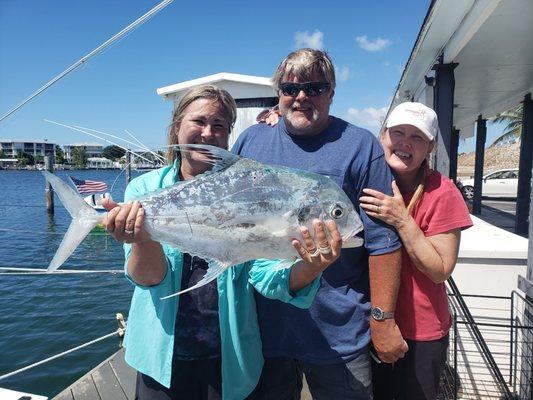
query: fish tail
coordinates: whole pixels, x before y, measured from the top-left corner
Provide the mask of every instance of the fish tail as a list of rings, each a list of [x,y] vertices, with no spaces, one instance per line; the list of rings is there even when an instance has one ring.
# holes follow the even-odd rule
[[[47,171],[43,171],[44,177],[50,184],[73,219],[60,245],[48,267],[46,272],[52,272],[59,268],[63,263],[74,251],[94,227],[103,221],[104,215],[97,212],[78,195],[77,192],[55,175]]]

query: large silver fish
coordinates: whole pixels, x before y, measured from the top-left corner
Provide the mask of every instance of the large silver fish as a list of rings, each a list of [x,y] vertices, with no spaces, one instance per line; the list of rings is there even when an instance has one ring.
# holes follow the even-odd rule
[[[179,145],[179,150],[199,155],[204,161],[214,165],[211,170],[186,181],[181,181],[169,187],[148,194],[138,199],[145,211],[145,228],[153,240],[168,244],[181,250],[209,261],[209,269],[201,281],[181,293],[202,286],[214,279],[230,266],[258,258],[272,258],[288,260],[279,267],[287,267],[299,256],[291,244],[291,238],[300,238],[300,226],[307,226],[312,232],[312,220],[335,220],[343,241],[343,248],[360,246],[364,241],[355,235],[363,229],[362,223],[350,200],[337,184],[327,177],[314,173],[278,166],[266,165],[250,159],[238,156],[220,148],[204,145]],[[73,218],[70,226],[47,270],[51,272],[59,268],[92,229],[103,220],[104,216],[93,209],[68,185],[51,173],[43,172],[46,177]]]

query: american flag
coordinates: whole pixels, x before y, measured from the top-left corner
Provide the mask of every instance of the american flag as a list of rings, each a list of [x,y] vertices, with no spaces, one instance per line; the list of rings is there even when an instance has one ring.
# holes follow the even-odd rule
[[[74,184],[77,190],[81,194],[94,193],[105,192],[107,189],[107,184],[99,181],[85,180],[78,179],[70,176],[70,178]]]

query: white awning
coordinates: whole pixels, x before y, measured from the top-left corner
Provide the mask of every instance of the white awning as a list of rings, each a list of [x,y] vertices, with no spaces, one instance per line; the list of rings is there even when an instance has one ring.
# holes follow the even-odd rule
[[[488,118],[519,104],[526,94],[533,91],[533,0],[433,0],[399,84],[391,107],[411,97],[430,105],[432,100],[425,98],[427,94],[425,76],[435,76],[431,66],[437,63],[438,57],[443,54],[443,63],[458,63],[455,73],[454,126],[461,131],[461,138],[471,137],[473,133],[471,127],[478,115]]]

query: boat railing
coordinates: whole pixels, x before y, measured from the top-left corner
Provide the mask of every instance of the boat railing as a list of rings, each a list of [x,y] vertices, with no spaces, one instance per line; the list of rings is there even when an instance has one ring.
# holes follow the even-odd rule
[[[497,399],[528,400],[532,399],[533,373],[533,302],[516,291],[512,291],[510,296],[498,296],[462,294],[451,277],[448,282],[450,305],[453,318],[447,362],[441,381],[439,399]]]

